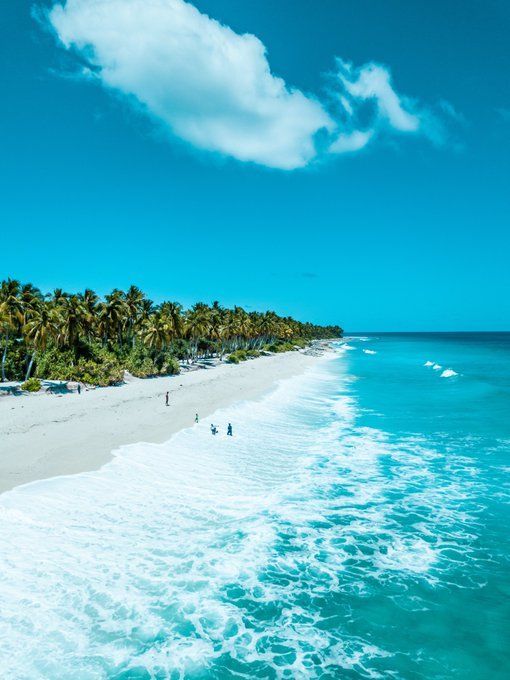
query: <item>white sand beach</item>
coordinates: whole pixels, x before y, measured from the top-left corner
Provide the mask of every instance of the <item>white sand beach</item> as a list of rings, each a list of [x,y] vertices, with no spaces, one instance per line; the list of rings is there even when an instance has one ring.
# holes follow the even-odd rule
[[[97,469],[111,459],[112,451],[122,445],[144,441],[158,443],[168,440],[172,434],[194,423],[195,412],[203,419],[216,410],[242,400],[256,399],[271,389],[275,382],[301,373],[317,359],[299,352],[290,352],[248,361],[239,365],[222,364],[214,368],[196,371],[181,375],[150,379],[135,379],[127,384],[59,396],[42,394],[4,397],[0,398],[0,492],[35,480]],[[165,391],[169,391],[170,405],[165,407]]]

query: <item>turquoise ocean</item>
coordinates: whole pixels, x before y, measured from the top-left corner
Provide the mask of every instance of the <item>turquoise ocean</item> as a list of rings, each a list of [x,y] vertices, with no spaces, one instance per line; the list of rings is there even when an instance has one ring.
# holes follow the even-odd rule
[[[51,680],[231,678],[388,678],[392,679],[447,678],[502,680],[510,675],[510,334],[397,334],[349,337],[302,375],[283,382],[260,401],[238,404],[177,435],[164,445],[142,443],[119,449],[112,462],[96,472],[32,483],[0,496],[0,677],[12,680]],[[211,420],[220,426],[221,434],[213,438],[208,430]],[[224,434],[227,421],[234,423],[234,438]]]

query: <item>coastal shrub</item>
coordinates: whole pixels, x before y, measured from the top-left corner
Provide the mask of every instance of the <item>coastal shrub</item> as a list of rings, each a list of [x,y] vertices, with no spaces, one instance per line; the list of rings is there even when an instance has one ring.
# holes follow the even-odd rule
[[[277,341],[267,346],[267,350],[272,352],[279,353],[283,352],[292,351],[295,349],[293,342],[281,341]]]
[[[190,349],[190,344],[188,340],[179,338],[174,340],[170,343],[169,350],[170,354],[179,360],[183,360],[189,357]]]
[[[160,369],[159,372],[160,375],[176,375],[180,373],[180,368],[178,360],[173,356],[167,353],[166,353]]]
[[[21,389],[25,391],[34,392],[38,392],[41,388],[41,384],[40,380],[34,377],[31,377],[21,385]]]
[[[268,351],[277,353],[285,351],[280,343],[273,343],[268,346]]]
[[[254,358],[261,356],[261,351],[257,349],[250,349],[246,350],[242,349],[238,349],[230,354],[227,360],[232,363],[238,363],[242,361],[246,361],[247,359]]]
[[[196,344],[197,350],[200,355],[211,355],[218,352],[219,346],[216,341],[205,338],[199,338]]]
[[[69,349],[51,347],[38,355],[37,364],[37,377],[60,380],[71,380],[100,386],[104,386],[122,382],[123,376],[123,368],[118,358],[111,352],[97,344],[80,348],[82,355],[76,360],[75,352]]]
[[[158,373],[158,369],[152,357],[149,349],[140,344],[136,344],[130,351],[121,361],[122,366],[131,373],[135,377],[143,378],[155,375]]]
[[[105,351],[104,355],[95,359],[80,359],[72,371],[69,379],[99,386],[105,386],[117,384],[123,381],[123,369],[119,363],[117,358]]]
[[[74,363],[74,353],[69,349],[60,348],[53,346],[48,348],[43,352],[38,353],[37,360],[36,373],[37,377],[59,380],[67,380],[72,379],[73,361]]]
[[[157,372],[155,365],[153,361],[149,356],[138,361],[127,360],[125,364],[125,369],[129,371],[132,375],[136,377],[143,378],[155,375]]]
[[[27,359],[28,351],[24,341],[21,339],[11,338],[7,343],[7,348],[5,366],[5,372],[7,380],[22,380],[25,376],[27,365]],[[5,346],[5,342],[0,344],[0,359],[3,354]]]
[[[259,350],[250,350],[238,349],[230,354],[227,360],[231,363],[240,363],[241,361],[245,361],[250,358],[253,358],[261,355]]]

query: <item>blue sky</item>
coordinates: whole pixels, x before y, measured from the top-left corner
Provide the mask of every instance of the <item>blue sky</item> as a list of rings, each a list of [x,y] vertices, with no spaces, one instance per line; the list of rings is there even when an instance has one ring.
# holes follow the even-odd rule
[[[213,301],[275,311],[319,322],[340,322],[347,330],[473,330],[510,329],[509,220],[510,120],[509,51],[510,6],[502,0],[393,1],[313,0],[197,0],[191,11],[179,0],[146,0],[143,18],[138,0],[73,0],[63,11],[43,14],[55,4],[19,1],[2,6],[0,161],[2,252],[0,277],[12,276],[48,289],[94,287],[99,293],[136,283],[155,300]]]

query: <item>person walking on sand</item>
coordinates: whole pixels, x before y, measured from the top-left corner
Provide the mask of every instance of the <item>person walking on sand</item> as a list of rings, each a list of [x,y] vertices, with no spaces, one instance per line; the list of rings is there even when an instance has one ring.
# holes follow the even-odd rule
[[[228,423],[227,432],[227,436],[233,436],[233,429],[231,423]]]
[[[211,428],[211,432],[214,436],[217,432],[217,429],[215,425],[213,424],[211,424],[210,430]]]
[[[169,406],[169,393],[167,390],[166,394],[165,399],[166,406]]]
[[[199,421],[199,416],[197,412],[195,415],[195,423],[198,423]]]
[[[81,386],[79,382],[77,386],[77,391],[80,396],[81,393]]]

